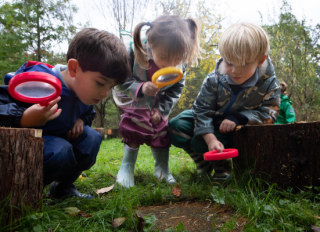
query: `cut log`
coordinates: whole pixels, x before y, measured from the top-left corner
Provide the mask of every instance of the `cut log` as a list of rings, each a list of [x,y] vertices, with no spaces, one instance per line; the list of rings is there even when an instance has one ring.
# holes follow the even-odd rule
[[[233,146],[239,150],[239,156],[233,159],[235,166],[236,173],[241,173],[242,170],[252,168],[252,173],[273,183],[277,183],[280,187],[291,187],[320,186],[320,150],[320,122],[311,122],[309,123],[299,123],[280,125],[246,126],[235,132],[233,136]]]
[[[5,209],[3,212],[1,223],[10,224],[20,217],[26,209],[30,207],[34,209],[42,207],[43,179],[43,151],[44,145],[42,137],[41,139],[42,131],[43,130],[23,128],[10,128],[0,127],[0,199],[1,209]]]

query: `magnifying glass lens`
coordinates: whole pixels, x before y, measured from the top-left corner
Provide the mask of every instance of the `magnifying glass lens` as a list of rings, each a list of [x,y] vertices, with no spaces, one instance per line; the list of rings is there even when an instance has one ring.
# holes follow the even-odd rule
[[[174,84],[178,82],[183,78],[183,74],[181,70],[179,68],[173,67],[166,67],[161,69],[160,69],[153,74],[152,77],[152,82],[160,89],[166,86],[174,85]]]
[[[177,73],[172,73],[168,74],[165,74],[160,76],[157,80],[157,82],[167,82],[173,80],[179,76],[179,74]]]
[[[47,83],[38,81],[26,81],[28,82],[24,82],[16,86],[15,91],[19,93],[21,95],[26,97],[35,98],[39,98],[46,97],[50,96],[56,92],[56,91],[55,87]]]

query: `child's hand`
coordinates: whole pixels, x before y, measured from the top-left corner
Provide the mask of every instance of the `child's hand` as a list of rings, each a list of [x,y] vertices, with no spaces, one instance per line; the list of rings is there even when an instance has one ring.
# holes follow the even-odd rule
[[[224,119],[220,125],[219,129],[221,133],[226,133],[234,131],[234,130],[236,127],[236,123],[228,119]]]
[[[58,109],[57,101],[58,103],[61,99],[60,95],[59,97],[49,102],[48,106],[42,106],[39,104],[35,104],[26,109],[23,114],[20,121],[20,126],[23,127],[36,127],[45,125],[47,122],[56,118],[61,114],[61,109]]]
[[[212,151],[217,150],[218,152],[222,152],[223,148],[224,150],[224,145],[218,140],[211,140],[208,145],[208,151]]]
[[[214,134],[210,133],[208,134],[204,134],[203,137],[205,141],[206,142],[208,147],[208,151],[212,151],[217,150],[218,152],[222,152],[223,148],[224,150],[224,145],[218,140]]]
[[[74,139],[78,137],[78,136],[82,134],[83,130],[83,124],[84,124],[83,120],[79,118],[74,125],[72,129],[68,131],[67,136],[70,139]]]
[[[152,109],[151,111],[150,120],[153,125],[155,125],[159,123],[161,121],[162,117],[161,113],[156,109]]]
[[[158,93],[159,89],[157,88],[155,84],[154,84],[150,81],[146,82],[142,85],[142,93],[147,96],[154,96]]]

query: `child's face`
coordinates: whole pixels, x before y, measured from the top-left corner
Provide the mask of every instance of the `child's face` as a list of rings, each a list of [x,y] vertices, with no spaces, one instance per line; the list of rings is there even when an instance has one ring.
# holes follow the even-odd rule
[[[229,77],[235,84],[240,85],[242,84],[250,78],[255,72],[258,67],[263,63],[264,59],[262,61],[256,60],[252,62],[248,63],[247,62],[244,66],[234,65],[230,63],[224,62],[226,71],[226,73]]]
[[[73,91],[75,92],[82,103],[89,105],[97,104],[98,103],[103,99],[108,96],[109,93],[111,88],[116,85],[116,84],[114,80],[104,76],[99,72],[86,71],[84,72],[80,69],[76,75],[73,86]]]
[[[167,54],[162,51],[164,50],[158,49],[154,49],[150,48],[151,50],[152,56],[155,63],[160,69],[163,68],[171,66],[176,66],[180,64],[181,60],[168,61],[167,56]]]

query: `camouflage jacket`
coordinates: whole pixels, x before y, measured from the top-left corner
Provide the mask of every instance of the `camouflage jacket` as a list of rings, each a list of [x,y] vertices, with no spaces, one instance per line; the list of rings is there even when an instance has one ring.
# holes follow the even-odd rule
[[[275,122],[280,108],[280,86],[274,71],[274,68],[269,57],[268,57],[261,66],[261,67],[256,70],[255,75],[256,79],[251,86],[244,87],[236,94],[232,91],[227,79],[228,78],[224,70],[224,62],[221,58],[217,64],[215,70],[206,77],[202,85],[199,93],[193,105],[193,109],[195,120],[195,135],[202,135],[208,133],[214,133],[214,129],[219,126],[223,119],[230,117],[243,119],[241,124],[270,124]]]

